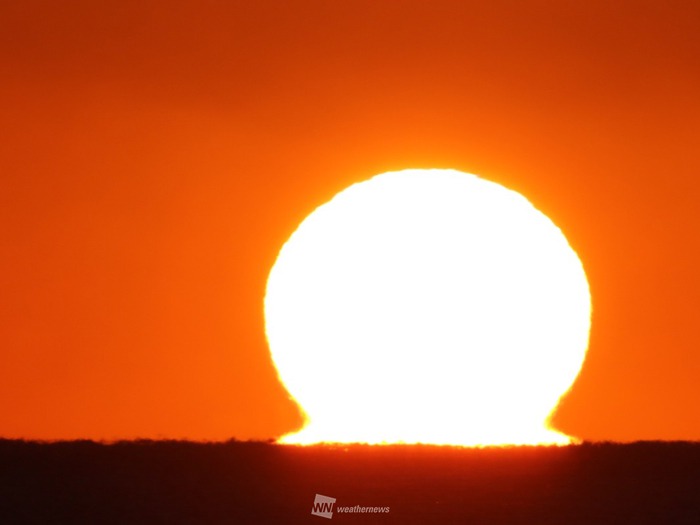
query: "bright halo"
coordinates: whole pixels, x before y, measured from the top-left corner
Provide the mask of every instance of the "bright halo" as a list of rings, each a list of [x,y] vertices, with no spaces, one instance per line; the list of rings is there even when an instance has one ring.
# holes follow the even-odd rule
[[[306,425],[301,431],[282,437],[281,442],[306,444],[320,442],[421,443],[462,445],[565,444],[573,439],[548,427],[548,417],[575,379],[585,358],[590,325],[590,292],[582,264],[560,230],[522,195],[476,176],[452,170],[408,170],[381,174],[344,190],[309,215],[285,243],[269,275],[265,299],[266,334],[280,379],[306,413]]]

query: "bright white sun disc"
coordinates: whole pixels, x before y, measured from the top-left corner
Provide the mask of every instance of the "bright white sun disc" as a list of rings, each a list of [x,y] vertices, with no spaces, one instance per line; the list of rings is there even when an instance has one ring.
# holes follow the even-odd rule
[[[311,443],[317,442],[420,443],[475,445],[566,443],[571,439],[548,428],[547,418],[576,378],[585,357],[590,325],[590,293],[582,264],[560,230],[520,194],[477,176],[452,170],[408,170],[382,174],[348,188],[308,215],[282,248],[269,275],[265,299],[266,334],[280,379],[308,416],[304,430],[284,437],[284,442]]]

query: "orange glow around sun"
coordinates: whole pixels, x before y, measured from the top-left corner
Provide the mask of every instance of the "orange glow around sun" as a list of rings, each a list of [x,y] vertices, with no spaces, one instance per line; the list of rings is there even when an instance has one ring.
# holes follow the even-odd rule
[[[308,215],[282,248],[268,278],[265,302],[266,333],[279,378],[306,413],[307,424],[300,432],[282,437],[284,443],[352,442],[375,443],[428,443],[472,446],[518,444],[567,444],[573,439],[548,427],[548,417],[578,375],[588,346],[591,306],[589,288],[582,264],[560,230],[522,195],[476,176],[451,170],[407,170],[382,174],[348,188]]]

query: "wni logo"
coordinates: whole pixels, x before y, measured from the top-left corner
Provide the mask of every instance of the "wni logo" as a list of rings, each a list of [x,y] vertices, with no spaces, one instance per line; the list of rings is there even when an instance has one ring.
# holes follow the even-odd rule
[[[316,494],[312,510],[310,514],[326,518],[331,519],[333,515],[333,507],[336,501],[336,498],[334,498],[318,494]]]

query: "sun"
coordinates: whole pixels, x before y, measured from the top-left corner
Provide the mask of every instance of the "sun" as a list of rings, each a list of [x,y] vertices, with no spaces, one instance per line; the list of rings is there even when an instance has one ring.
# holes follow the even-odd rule
[[[434,169],[388,172],[351,186],[311,213],[284,244],[269,274],[264,305],[267,340],[280,380],[306,413],[306,426],[300,431],[283,437],[280,442],[305,444],[321,442],[418,443],[463,445],[566,444],[573,439],[549,428],[548,417],[578,375],[587,351],[591,312],[590,292],[582,263],[558,227],[519,193],[474,175],[453,170]]]

